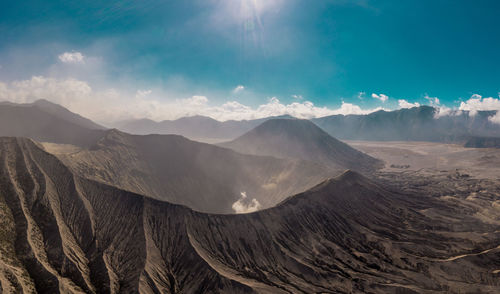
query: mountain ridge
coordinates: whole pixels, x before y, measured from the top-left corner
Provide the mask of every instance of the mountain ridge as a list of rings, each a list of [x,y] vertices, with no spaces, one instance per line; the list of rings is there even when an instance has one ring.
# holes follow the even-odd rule
[[[463,142],[472,136],[500,136],[500,125],[491,122],[489,118],[497,113],[494,111],[479,111],[474,115],[469,111],[458,111],[445,115],[439,115],[439,110],[434,107],[425,105],[406,109],[402,109],[391,111],[382,110],[364,115],[335,115],[310,119],[316,124],[334,137],[346,140],[389,141],[420,141],[443,142]]]
[[[12,102],[0,103],[0,136],[30,137],[36,140],[41,141],[64,144],[70,144],[85,147],[92,145],[104,133],[104,128],[81,116],[71,112],[62,106],[43,100],[39,100],[33,103],[24,104],[10,103]]]
[[[443,205],[440,201],[422,196],[401,195],[387,190],[351,170],[275,207],[249,214],[227,215],[199,213],[183,206],[156,200],[80,177],[75,174],[54,156],[41,149],[30,139],[0,138],[0,186],[4,192],[0,197],[0,214],[12,216],[1,220],[8,223],[0,228],[0,281],[3,290],[50,293],[156,293],[160,292],[215,293],[305,293],[324,292],[357,293],[388,293],[465,290],[471,292],[499,289],[500,285],[494,274],[485,273],[481,264],[474,258],[450,259],[450,251],[470,252],[469,243],[461,237],[469,222],[463,222],[460,231],[455,232],[452,224],[461,219],[450,219],[446,209],[440,210],[446,216],[445,221],[420,215],[413,201],[429,201],[426,205],[439,209]],[[486,235],[480,246],[487,246],[493,237]],[[441,238],[455,233],[456,238]]]
[[[233,212],[233,204],[239,199],[242,192],[257,200],[263,208],[271,206],[288,196],[305,190],[330,176],[340,173],[340,169],[328,168],[321,165],[295,159],[284,159],[240,154],[232,150],[204,143],[196,142],[179,135],[132,135],[114,129],[107,131],[91,148],[56,155],[77,174],[100,182],[109,183],[122,189],[149,196],[158,199],[186,205],[197,210],[207,212]]]
[[[363,153],[332,137],[309,120],[291,119],[269,119],[255,128],[232,141],[219,144],[221,146],[230,148],[241,153],[257,155],[272,156],[283,158],[296,158],[338,168],[366,171],[374,170],[382,166],[382,162]]]
[[[128,133],[140,135],[157,134],[175,134],[182,135],[193,140],[210,141],[216,140],[216,141],[232,139],[249,130],[266,120],[277,117],[272,117],[249,120],[237,120],[219,121],[209,117],[198,115],[185,117],[174,120],[164,120],[159,122],[149,119],[143,119],[133,120],[116,124],[117,128]],[[282,116],[276,116],[282,118],[291,116],[284,115]]]

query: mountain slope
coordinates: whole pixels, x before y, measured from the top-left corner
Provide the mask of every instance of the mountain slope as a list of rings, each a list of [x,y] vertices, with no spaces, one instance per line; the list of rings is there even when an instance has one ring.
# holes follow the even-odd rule
[[[102,135],[104,128],[78,115],[73,113],[62,107],[44,100],[40,100],[31,104],[0,103],[0,136],[10,136],[29,137],[36,140],[56,143],[69,144],[80,146],[89,146],[95,143],[98,138]]]
[[[332,137],[308,120],[290,119],[273,119],[267,121],[233,141],[221,144],[221,146],[227,147],[242,153],[260,155],[266,155],[284,158],[298,158],[338,168],[366,171],[374,170],[383,163],[363,153]]]
[[[102,130],[106,129],[106,128],[88,119],[70,111],[62,106],[43,99],[39,99],[31,104],[35,106],[44,111],[68,122],[90,129]]]
[[[347,140],[390,141],[421,141],[444,142],[462,142],[467,140],[471,136],[500,136],[500,125],[491,122],[488,118],[495,114],[495,111],[478,111],[476,115],[472,115],[467,111],[462,111],[449,115],[436,116],[438,110],[429,106],[421,106],[408,109],[401,109],[393,111],[379,111],[365,115],[336,115],[313,119],[312,121],[331,135],[337,138]]]
[[[500,137],[472,137],[468,139],[464,145],[464,147],[473,148],[500,148]]]
[[[273,208],[246,215],[212,215],[195,212],[185,207],[155,200],[76,176],[58,160],[27,139],[0,138],[0,212],[4,215],[0,238],[0,281],[3,292],[48,293],[365,293],[499,292],[500,284],[494,270],[498,268],[498,234],[491,234],[498,226],[478,223],[473,217],[458,213],[441,202],[422,195],[406,195],[390,192],[356,173],[348,172],[334,179],[328,180],[308,191],[292,197]],[[431,218],[419,213],[432,207],[439,217]],[[480,239],[474,238],[472,232],[482,235]]]
[[[118,124],[117,128],[128,133],[141,135],[154,134],[174,134],[181,135],[194,140],[201,141],[214,141],[229,140],[237,137],[250,130],[261,123],[274,117],[251,120],[244,120],[238,121],[232,120],[221,122],[208,117],[200,116],[194,116],[190,117],[185,117],[175,120],[168,120],[157,122],[148,119],[144,119],[128,121]],[[289,116],[283,116],[280,118],[289,118]]]
[[[116,186],[131,191],[174,203],[183,204],[200,211],[219,213],[234,213],[232,205],[241,198],[241,193],[248,195],[249,200],[255,198],[262,208],[270,207],[290,195],[304,191],[329,177],[339,174],[340,170],[326,168],[317,164],[301,161],[239,154],[229,149],[192,141],[178,135],[149,135],[145,136],[131,135],[115,130],[110,130],[91,148],[65,154],[58,154],[59,158],[81,176]]]

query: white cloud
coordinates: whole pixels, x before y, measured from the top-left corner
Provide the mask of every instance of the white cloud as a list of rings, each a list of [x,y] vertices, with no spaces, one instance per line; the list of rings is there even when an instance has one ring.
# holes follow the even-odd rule
[[[84,57],[82,53],[78,52],[64,52],[58,56],[59,60],[64,63],[84,63]]]
[[[437,111],[434,115],[435,118],[438,118],[449,115],[455,115],[460,114],[458,113],[462,111],[454,111],[450,108],[442,105],[438,107],[436,107]]]
[[[372,93],[371,96],[372,98],[377,99],[384,103],[388,100],[388,96],[384,94],[378,94]]]
[[[366,93],[364,92],[359,92],[357,97],[359,98],[357,99],[363,100],[365,97]]]
[[[302,95],[291,95],[291,97],[297,100],[303,100],[304,99]]]
[[[199,95],[185,98],[173,97],[158,90],[139,90],[128,92],[122,89],[109,88],[102,90],[93,89],[87,82],[75,79],[59,79],[40,76],[35,76],[30,79],[5,83],[0,82],[0,99],[20,103],[28,103],[40,99],[45,99],[62,105],[70,110],[103,124],[108,125],[118,120],[129,119],[147,118],[155,120],[175,119],[185,116],[201,115],[208,116],[221,121],[229,120],[256,119],[270,116],[289,115],[299,118],[312,118],[340,114],[344,115],[353,114],[364,114],[383,109],[379,107],[374,109],[363,109],[357,105],[343,102],[339,108],[318,107],[309,101],[298,101],[288,104],[281,103],[279,99],[275,97],[270,98],[266,103],[253,107],[241,103],[237,101],[226,101],[216,105],[212,105],[206,96]]]
[[[237,214],[254,212],[260,209],[261,205],[258,200],[254,198],[251,200],[248,199],[246,192],[241,192],[241,196],[237,201],[233,203],[232,208]]]
[[[417,102],[413,103],[411,103],[403,99],[399,99],[401,100],[398,100],[399,107],[402,108],[409,108],[418,107],[421,105]]]
[[[459,110],[468,111],[471,116],[475,116],[478,111],[495,110],[500,110],[500,99],[491,97],[484,98],[480,95],[474,94],[466,101],[460,103]]]
[[[240,92],[244,90],[246,88],[242,85],[239,85],[235,87],[232,92],[235,94]]]
[[[431,106],[436,106],[440,105],[440,100],[436,97],[431,97],[427,95],[425,95],[424,98],[429,101]]]
[[[343,102],[340,108],[336,109],[332,109],[325,107],[317,107],[311,101],[297,102],[293,102],[289,104],[283,104],[277,97],[271,97],[267,103],[262,104],[255,108],[243,105],[235,101],[231,101],[224,104],[220,107],[213,107],[207,110],[211,113],[211,116],[221,120],[236,119],[253,119],[266,117],[284,115],[290,115],[298,118],[302,118],[306,119],[331,115],[341,114],[345,115],[350,114],[364,114],[379,110],[382,108],[363,110],[358,106],[353,104]]]
[[[496,124],[500,124],[500,111],[497,111],[496,114],[488,118],[489,121]]]
[[[191,96],[193,97],[182,99],[178,99],[177,101],[184,105],[189,106],[199,107],[206,106],[208,101],[208,98],[204,96]]]
[[[137,90],[136,95],[135,97],[138,98],[144,98],[151,94],[152,92],[152,90]]]

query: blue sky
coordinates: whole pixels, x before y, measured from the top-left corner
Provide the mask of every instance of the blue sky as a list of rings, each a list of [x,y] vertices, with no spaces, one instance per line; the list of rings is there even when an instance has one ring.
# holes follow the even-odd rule
[[[458,108],[461,101],[468,101],[474,94],[496,99],[500,90],[500,26],[498,22],[500,2],[493,0],[466,1],[420,0],[388,1],[364,0],[317,0],[313,1],[281,0],[105,1],[3,1],[0,6],[0,80],[10,93],[3,98],[15,100],[21,90],[34,92],[22,98],[28,100],[40,94],[51,95],[56,91],[46,87],[66,87],[67,81],[80,82],[78,89],[60,90],[68,93],[89,91],[99,99],[130,100],[139,97],[152,100],[139,115],[162,119],[180,114],[167,112],[163,117],[161,111],[169,108],[161,103],[182,103],[185,99],[214,107],[231,101],[255,109],[278,99],[281,105],[312,103],[318,108],[337,109],[344,103],[366,110],[381,108],[394,109],[401,105],[400,100],[422,104],[432,103],[427,97],[437,97],[441,105]],[[55,100],[71,108],[96,115],[89,105],[70,97],[60,97]],[[61,58],[65,52],[76,55],[75,60]],[[196,114],[196,106],[188,114]],[[134,109],[118,109],[130,113]],[[45,80],[33,81],[32,76]]]

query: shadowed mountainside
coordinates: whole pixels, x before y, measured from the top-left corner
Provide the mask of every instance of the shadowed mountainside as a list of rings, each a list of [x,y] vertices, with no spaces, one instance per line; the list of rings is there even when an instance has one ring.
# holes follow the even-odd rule
[[[232,141],[220,144],[220,146],[228,147],[236,151],[247,154],[274,156],[282,158],[296,158],[318,163],[328,166],[340,169],[350,169],[360,171],[373,171],[384,164],[380,161],[367,155],[332,137],[327,133],[308,120],[292,119],[273,119],[265,122],[238,138]]]
[[[394,141],[420,141],[443,142],[464,142],[470,137],[500,137],[500,125],[493,123],[488,119],[495,114],[495,111],[482,111],[472,114],[468,111],[455,112],[449,115],[439,115],[439,109],[429,106],[421,106],[408,109],[402,109],[391,111],[379,111],[364,115],[335,115],[310,119],[333,137],[343,140]],[[157,122],[147,119],[126,121],[116,125],[120,130],[135,134],[179,134],[195,140],[206,141],[210,143],[223,140],[233,140],[268,120],[279,118],[291,118],[290,116],[274,117],[253,120],[233,121],[221,122],[204,116],[183,117],[177,120]]]
[[[401,109],[393,111],[379,111],[365,115],[336,115],[312,119],[312,121],[331,135],[337,138],[345,140],[390,141],[420,141],[443,142],[463,142],[472,136],[500,136],[500,125],[490,122],[489,117],[495,115],[496,111],[479,111],[474,116],[467,111],[462,111],[448,115],[437,116],[438,109],[428,106],[421,106],[408,109]]]
[[[95,143],[98,138],[102,136],[104,127],[98,125],[89,120],[69,111],[63,107],[45,100],[40,100],[29,104],[18,104],[6,102],[0,103],[0,136],[9,136],[28,137],[40,141],[50,142],[64,144],[71,144],[84,147],[87,147]]]
[[[234,213],[233,204],[241,198],[242,193],[249,196],[245,205],[251,205],[252,198],[259,202],[252,207],[265,208],[274,205],[288,196],[306,190],[327,178],[339,174],[341,171],[298,160],[285,160],[273,158],[242,155],[226,149],[192,141],[176,135],[162,135],[134,136],[114,130],[105,130],[100,126],[56,104],[43,100],[30,104],[0,103],[0,135],[29,137],[37,140],[56,144],[44,144],[47,149],[56,154],[79,175],[113,185],[123,189],[179,204],[183,204],[200,211],[219,213]],[[186,122],[186,128],[194,127],[190,119],[180,119],[178,123]],[[69,144],[73,146],[57,144]]]
[[[231,120],[222,122],[205,116],[193,116],[191,117],[185,117],[175,120],[166,120],[159,122],[147,119],[134,120],[118,123],[117,128],[128,133],[141,135],[154,134],[174,134],[181,135],[194,140],[201,141],[214,141],[229,140],[237,137],[250,130],[265,121],[277,117],[273,117],[251,120],[243,120],[239,121]],[[290,118],[290,116],[281,116],[278,118]]]
[[[29,139],[0,138],[0,212],[2,216],[0,230],[0,278],[2,292],[47,293],[341,293],[366,293],[499,292],[500,282],[494,271],[500,267],[498,260],[499,242],[498,226],[479,222],[471,216],[455,211],[459,207],[445,207],[442,202],[423,196],[415,196],[389,191],[353,172],[347,172],[337,178],[326,181],[310,190],[292,197],[273,208],[246,215],[212,215],[195,212],[185,207],[155,200],[76,176],[55,157],[41,149]],[[435,217],[420,214],[431,207],[437,212]]]
[[[186,205],[198,211],[218,213],[234,213],[232,206],[241,196],[244,191],[250,199],[255,198],[263,208],[272,206],[289,196],[306,190],[327,178],[339,174],[342,170],[329,168],[316,164],[294,159],[283,159],[239,154],[229,149],[192,141],[177,135],[131,135],[115,130],[109,130],[93,147],[75,152],[58,154],[59,158],[74,170],[78,175],[116,186],[120,188],[174,203]]]

